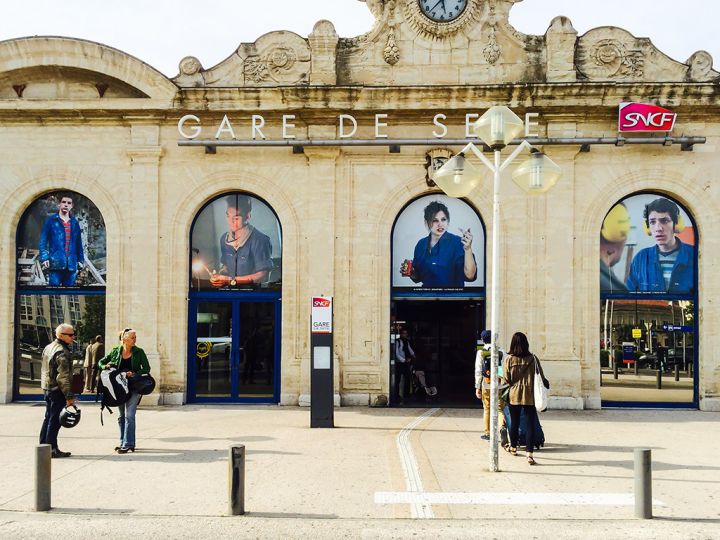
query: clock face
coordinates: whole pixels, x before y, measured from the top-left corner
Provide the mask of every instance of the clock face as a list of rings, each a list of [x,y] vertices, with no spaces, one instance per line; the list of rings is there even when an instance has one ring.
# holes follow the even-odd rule
[[[433,21],[441,23],[454,21],[462,14],[466,7],[468,0],[418,0],[421,9],[424,14]]]

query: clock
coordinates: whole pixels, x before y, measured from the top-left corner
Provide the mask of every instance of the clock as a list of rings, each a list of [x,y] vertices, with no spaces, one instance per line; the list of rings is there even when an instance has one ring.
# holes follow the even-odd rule
[[[418,0],[419,6],[424,15],[436,23],[446,23],[454,21],[463,14],[467,6],[468,0]]]

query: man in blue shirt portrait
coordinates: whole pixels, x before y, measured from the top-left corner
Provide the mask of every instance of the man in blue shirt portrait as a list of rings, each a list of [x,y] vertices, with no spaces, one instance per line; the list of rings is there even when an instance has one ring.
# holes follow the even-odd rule
[[[686,293],[692,292],[694,281],[694,247],[682,242],[676,235],[680,229],[680,210],[677,204],[665,198],[658,198],[646,206],[643,215],[648,234],[653,237],[656,245],[640,250],[633,259],[626,284],[628,291],[651,292]]]
[[[250,197],[243,195],[234,195],[227,198],[226,217],[229,231],[220,237],[220,268],[217,273],[213,273],[210,282],[215,287],[258,284],[266,281],[269,271],[273,268],[271,240],[268,236],[258,230],[250,224],[252,205]]]
[[[463,288],[466,282],[474,281],[477,276],[477,265],[472,250],[472,243],[473,237],[470,229],[459,229],[461,237],[449,232],[450,213],[446,205],[436,200],[427,205],[424,211],[424,220],[429,232],[428,236],[420,239],[415,246],[413,259],[411,265],[404,262],[400,270],[403,276],[408,277],[416,283],[422,283],[423,288]]]
[[[43,269],[48,269],[48,286],[75,286],[78,269],[82,267],[84,258],[80,226],[77,219],[71,214],[73,206],[73,198],[69,193],[59,195],[58,212],[47,218],[41,232],[39,244],[39,260]]]

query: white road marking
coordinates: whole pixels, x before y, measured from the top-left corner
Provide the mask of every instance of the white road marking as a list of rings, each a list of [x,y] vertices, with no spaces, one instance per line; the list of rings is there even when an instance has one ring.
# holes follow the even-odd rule
[[[406,481],[407,492],[413,494],[422,495],[423,487],[417,462],[409,440],[409,437],[412,430],[425,420],[436,413],[440,409],[436,408],[427,411],[404,427],[396,437],[396,441]],[[411,514],[413,518],[432,519],[434,516],[429,502],[424,502],[418,499],[406,501],[411,505]]]
[[[494,505],[573,505],[596,506],[634,506],[634,494],[618,493],[531,493],[509,492],[486,492],[468,493],[432,492],[425,493],[414,491],[406,492],[376,492],[374,499],[376,504],[410,504],[414,507],[435,504],[471,504]],[[661,501],[653,498],[653,506],[667,506]]]

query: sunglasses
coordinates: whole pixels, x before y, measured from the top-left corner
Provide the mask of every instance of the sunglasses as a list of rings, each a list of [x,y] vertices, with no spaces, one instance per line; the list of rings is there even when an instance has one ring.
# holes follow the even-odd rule
[[[77,334],[75,333],[61,333],[61,335],[70,336],[74,336]]]

